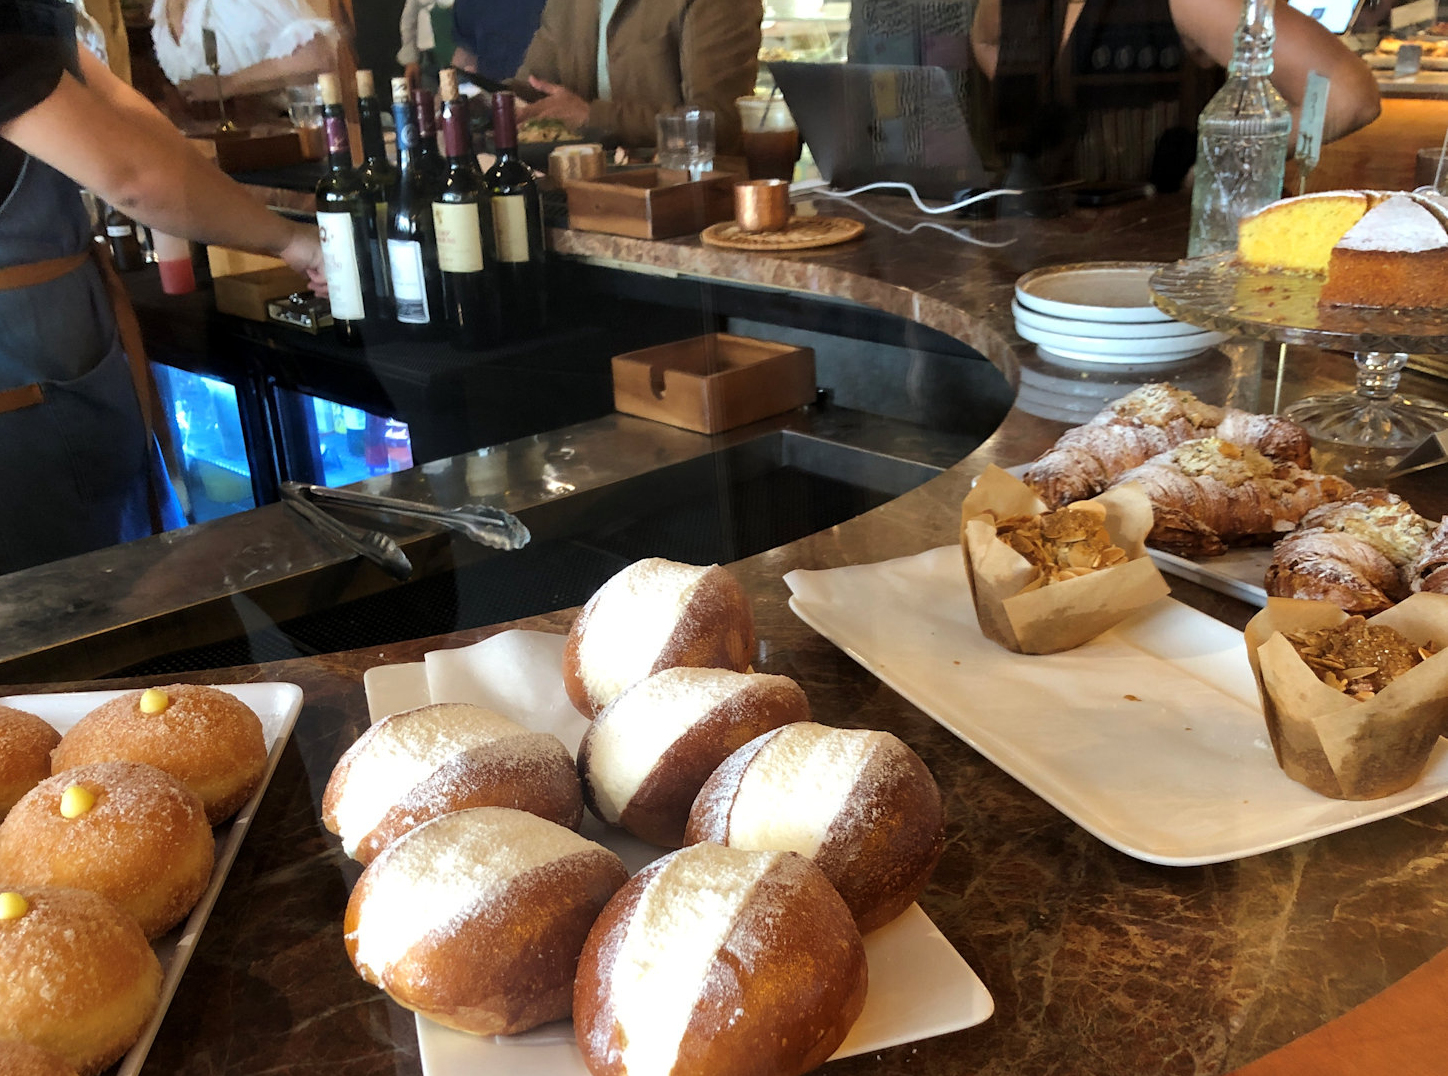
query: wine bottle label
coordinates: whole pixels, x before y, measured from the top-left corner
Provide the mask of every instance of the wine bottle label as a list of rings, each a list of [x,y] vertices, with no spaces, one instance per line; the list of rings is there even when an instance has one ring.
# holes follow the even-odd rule
[[[332,315],[335,320],[361,320],[364,316],[363,296],[351,214],[342,212],[318,212],[316,216],[320,234],[324,270]]]
[[[428,324],[431,320],[428,305],[424,277],[422,244],[415,241],[388,238],[388,249],[397,321],[411,324]]]
[[[530,251],[526,199],[523,195],[494,196],[491,202],[496,241],[499,261],[513,263],[529,261]]]
[[[479,208],[477,204],[461,204],[434,202],[432,208],[440,268],[446,273],[472,273],[481,271],[485,266],[481,238]]]

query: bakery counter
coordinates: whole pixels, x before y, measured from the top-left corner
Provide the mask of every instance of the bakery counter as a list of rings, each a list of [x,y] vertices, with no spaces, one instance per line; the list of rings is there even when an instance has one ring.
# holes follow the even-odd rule
[[[558,250],[599,265],[747,284],[784,295],[808,292],[902,316],[975,347],[1011,380],[1017,403],[990,437],[920,484],[853,519],[732,563],[753,607],[759,641],[754,667],[799,681],[819,721],[895,732],[925,760],[945,794],[946,851],[920,904],[989,990],[995,1012],[979,1026],[826,1064],[836,1076],[1220,1075],[1257,1061],[1273,1076],[1320,1074],[1322,1053],[1272,1054],[1377,997],[1361,1031],[1329,1052],[1343,1058],[1362,1041],[1390,1050],[1405,1040],[1436,1061],[1442,1046],[1401,1039],[1393,984],[1442,981],[1413,973],[1448,949],[1448,914],[1440,897],[1448,880],[1448,805],[1437,803],[1365,826],[1216,865],[1166,867],[1134,858],[1103,843],[954,736],[800,620],[788,607],[787,571],[874,563],[955,543],[962,496],[986,464],[1017,465],[1133,384],[1168,376],[1213,399],[1263,404],[1260,358],[1250,347],[1210,353],[1169,367],[1089,368],[1048,364],[1009,331],[1012,281],[1034,266],[1108,257],[1154,259],[1179,256],[1185,232],[1185,205],[1161,200],[1049,221],[1001,220],[974,226],[974,237],[1010,245],[986,248],[924,230],[904,235],[881,225],[852,247],[767,257],[704,250],[694,241],[648,244],[578,233],[554,234]],[[562,633],[575,611],[562,609],[488,627],[333,652],[166,675],[166,679],[216,683],[292,681],[306,694],[302,711],[142,1072],[380,1076],[423,1072],[413,1017],[356,977],[342,947],[341,914],[359,871],[320,824],[320,794],[337,759],[368,725],[364,673],[519,627]],[[304,534],[274,505],[195,535],[107,551],[44,576],[11,577],[6,624],[83,616],[86,606],[113,605],[65,643],[10,662],[9,693],[30,678],[45,691],[155,684],[157,676],[87,683],[63,670],[86,667],[124,620],[139,640],[156,609],[188,609],[198,633],[219,616],[255,616],[271,589],[298,575],[315,607],[382,583]],[[540,437],[518,454],[480,452],[404,478],[402,490],[453,498],[497,488],[567,505],[563,465],[590,458],[598,473],[650,469],[665,444],[678,460],[717,450],[718,442],[617,415],[590,429],[597,442]],[[1287,398],[1345,382],[1352,364],[1342,355],[1295,353],[1288,365]],[[1252,607],[1174,578],[1173,596],[1240,628]],[[908,231],[908,211],[870,205]],[[409,546],[425,557],[435,536]]]

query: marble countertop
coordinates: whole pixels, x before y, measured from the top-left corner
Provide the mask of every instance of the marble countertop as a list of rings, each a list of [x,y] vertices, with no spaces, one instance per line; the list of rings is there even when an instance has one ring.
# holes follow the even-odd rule
[[[948,827],[945,855],[920,903],[993,994],[996,1012],[977,1028],[829,1064],[835,1074],[979,1074],[983,1076],[1198,1076],[1230,1072],[1327,1023],[1387,988],[1447,948],[1448,805],[1443,804],[1239,861],[1203,867],[1164,867],[1136,860],[1103,844],[938,725],[793,616],[782,576],[791,569],[870,563],[954,542],[960,499],[985,463],[1027,460],[1065,427],[1017,406],[983,448],[930,482],[848,523],[732,565],[754,605],[760,644],[755,667],[797,679],[823,722],[892,730],[923,756],[945,793]],[[291,681],[306,692],[302,714],[145,1065],[144,1073],[365,1076],[422,1071],[412,1017],[354,975],[341,944],[341,913],[358,871],[319,824],[319,800],[332,765],[368,724],[361,675],[373,666],[419,659],[428,650],[470,642],[512,625],[566,631],[571,609],[522,622],[382,647],[181,676],[199,682]],[[972,227],[974,238],[1011,245],[986,248],[927,229],[907,235],[877,223],[860,243],[815,252],[761,256],[703,249],[693,240],[651,243],[578,233],[554,233],[556,248],[572,256],[837,296],[910,317],[974,345],[1019,386],[1052,372],[1011,332],[1010,285],[1020,273],[1040,265],[1094,259],[1168,259],[1180,256],[1186,235],[1183,203],[1142,202],[1052,221],[1005,220]],[[1212,353],[1181,370],[1219,398],[1255,406],[1263,382],[1252,356]],[[1239,628],[1251,607],[1175,579],[1173,594]],[[1347,360],[1325,354],[1294,364],[1293,393],[1343,379]],[[1151,379],[1151,371],[1056,371],[1065,384]],[[879,211],[900,229],[927,222],[888,204]],[[108,571],[133,570],[112,559]]]

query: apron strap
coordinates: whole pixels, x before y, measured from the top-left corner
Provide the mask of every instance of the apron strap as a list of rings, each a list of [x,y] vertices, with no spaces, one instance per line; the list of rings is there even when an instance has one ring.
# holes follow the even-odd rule
[[[0,290],[10,290],[33,286],[50,282],[80,267],[90,255],[85,251],[73,255],[37,262],[5,267],[0,267]]]

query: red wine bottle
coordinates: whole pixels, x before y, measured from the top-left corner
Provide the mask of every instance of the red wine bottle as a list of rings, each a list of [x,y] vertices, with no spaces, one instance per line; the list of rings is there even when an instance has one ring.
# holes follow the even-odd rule
[[[373,273],[369,229],[375,229],[374,201],[368,185],[353,167],[345,115],[337,76],[329,73],[319,76],[318,83],[323,105],[323,122],[327,145],[327,169],[316,189],[317,222],[320,232],[325,273],[335,333],[340,341],[352,347],[364,344],[364,324],[378,321],[378,301]]]
[[[468,100],[458,94],[456,72],[450,68],[440,71],[441,120],[446,170],[432,208],[442,282],[442,292],[450,341],[458,348],[482,348],[497,340],[496,280],[485,250],[489,245],[484,233],[491,228],[487,191],[472,143]]]
[[[444,324],[440,272],[431,211],[434,189],[420,152],[423,136],[418,120],[419,110],[412,107],[405,78],[392,79],[394,121],[397,129],[399,166],[398,183],[389,202],[387,241],[395,320],[402,334],[415,338],[434,338],[440,335]],[[431,115],[430,93],[426,111]]]
[[[138,240],[135,223],[115,206],[107,205],[103,221],[106,236],[116,268],[124,273],[145,269],[145,259]]]
[[[545,324],[547,296],[544,236],[540,196],[530,168],[518,157],[514,94],[507,91],[493,94],[493,133],[497,160],[484,176],[490,195],[504,336],[515,340],[536,334]]]
[[[382,109],[376,94],[373,72],[363,69],[356,72],[357,103],[362,141],[362,162],[358,167],[358,174],[368,183],[374,202],[374,222],[369,231],[369,241],[372,247],[373,274],[381,315],[386,319],[391,319],[391,286],[386,246],[390,196],[397,183],[398,170],[388,157],[382,127]]]

